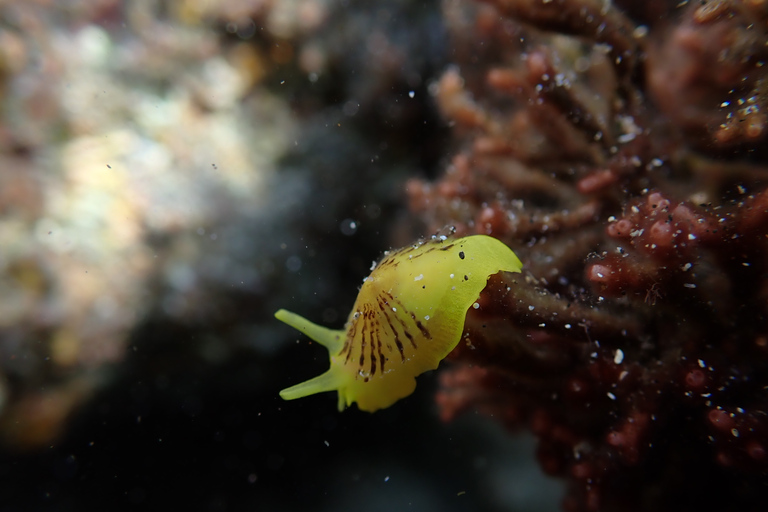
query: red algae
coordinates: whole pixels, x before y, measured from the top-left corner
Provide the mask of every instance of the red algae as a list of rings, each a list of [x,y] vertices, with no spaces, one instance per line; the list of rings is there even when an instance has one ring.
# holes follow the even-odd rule
[[[768,334],[768,171],[764,151],[766,12],[761,3],[728,1],[674,4],[556,0],[549,2],[528,0],[446,1],[445,14],[455,33],[457,66],[449,68],[436,86],[436,100],[459,142],[447,171],[434,183],[414,179],[407,184],[411,208],[432,231],[455,225],[458,237],[472,233],[491,234],[511,246],[524,262],[523,276],[495,276],[468,315],[465,339],[450,356],[454,365],[442,374],[437,400],[442,419],[449,421],[469,409],[488,413],[512,430],[527,428],[538,438],[537,456],[544,472],[568,480],[564,511],[627,511],[695,509],[759,510],[768,468],[768,364],[765,359]]]

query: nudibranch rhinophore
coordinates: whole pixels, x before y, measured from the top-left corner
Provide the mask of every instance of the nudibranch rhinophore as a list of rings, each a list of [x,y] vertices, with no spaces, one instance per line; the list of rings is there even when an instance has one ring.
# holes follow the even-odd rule
[[[389,406],[412,393],[416,385],[415,377],[436,367],[460,341],[467,311],[485,287],[490,276],[501,271],[520,272],[523,265],[512,250],[499,240],[482,234],[458,239],[439,237],[395,251],[388,251],[363,283],[344,330],[332,330],[315,324],[293,313],[282,309],[276,312],[275,317],[302,332],[328,349],[331,363],[329,370],[317,377],[281,391],[280,396],[286,401],[337,389],[339,411],[356,402],[361,410],[372,412]]]

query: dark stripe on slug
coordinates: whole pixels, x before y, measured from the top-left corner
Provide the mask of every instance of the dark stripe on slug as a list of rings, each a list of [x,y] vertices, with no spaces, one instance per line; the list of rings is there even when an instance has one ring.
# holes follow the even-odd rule
[[[379,306],[386,320],[389,327],[393,334],[395,342],[401,356],[401,360],[404,362],[405,361],[404,354],[404,348],[402,343],[399,338],[398,333],[389,316],[388,305],[384,299],[379,296],[378,301]],[[391,352],[391,347],[388,343],[388,347]]]
[[[383,355],[382,350],[381,339],[377,337],[378,344],[377,345],[378,352],[379,356],[379,361],[381,368],[382,374],[384,373],[385,369],[385,365],[386,357]],[[377,332],[380,332],[381,326],[377,321]]]
[[[404,322],[398,318],[401,324],[403,329],[403,333],[410,343],[410,344],[414,349],[418,349],[418,346],[414,337]]]
[[[416,349],[418,348],[413,337],[404,326],[404,333],[406,337],[407,337],[414,349]]]
[[[382,338],[384,335],[382,332],[382,326],[379,321],[378,317],[374,316],[375,327],[376,337],[376,348],[378,355],[378,361],[381,368],[381,372],[384,373],[384,367],[386,359],[382,351]]]
[[[400,259],[412,252],[419,250],[421,251],[417,254],[409,257],[406,259],[411,260],[420,257],[429,252],[435,250],[445,251],[455,246],[455,242],[443,246],[442,241],[432,240],[416,245],[412,245],[396,251],[389,252],[382,260],[379,264],[379,266],[395,261],[395,267]]]
[[[362,370],[365,363],[365,332],[363,332],[363,341],[360,345],[360,360],[358,363],[358,367],[359,365],[361,370]],[[357,376],[354,377],[357,378]]]
[[[366,313],[368,320],[369,337],[370,345],[369,349],[370,353],[369,356],[371,361],[370,364],[370,377],[373,377],[376,371],[377,365],[377,359],[375,353],[378,337],[379,328],[375,312],[370,304],[366,304]]]
[[[373,272],[380,268],[385,268],[389,266],[395,266],[398,264],[389,256],[388,256],[376,265],[376,266],[373,270]]]
[[[343,346],[342,350],[340,351],[338,355],[340,356],[344,354],[346,352],[345,351],[349,350],[350,344],[350,339],[351,338],[347,337]]]
[[[376,372],[376,365],[381,357],[381,349],[379,348],[381,345],[381,341],[379,335],[381,326],[375,316],[372,323],[373,331],[371,331],[373,335],[373,343],[371,346],[371,366],[374,368],[371,368],[371,378]]]
[[[377,358],[373,351],[380,352],[379,346],[380,344],[379,337],[379,333],[380,325],[373,314],[371,317],[371,355],[370,376],[372,377],[375,375],[377,366]]]
[[[421,332],[424,337],[428,339],[432,339],[432,337],[430,333],[422,323],[416,318],[415,314],[411,313],[411,316],[415,323],[417,327]]]
[[[405,313],[409,314],[416,326],[421,332],[424,337],[428,339],[432,339],[431,333],[426,328],[416,316],[413,312],[407,310],[402,303],[396,298],[392,297],[392,300],[398,304],[398,307],[401,307]]]
[[[393,260],[397,260],[407,254],[417,249],[419,247],[409,246],[399,250],[391,252],[388,254],[386,259]]]
[[[409,260],[413,260],[417,258],[425,255],[433,251],[439,249],[436,247],[429,247],[423,251],[418,254],[414,255],[411,257],[409,257]]]
[[[358,315],[354,320],[347,333],[347,342],[344,344],[347,348],[347,353],[345,358],[344,365],[348,363],[351,357],[354,348],[356,336],[358,335],[358,323],[360,322],[360,318]]]
[[[363,324],[361,332],[361,350],[359,360],[359,370],[362,370],[364,365],[365,358],[366,336],[368,332],[367,318],[364,314],[363,319]],[[359,373],[354,377],[357,379]]]
[[[346,350],[347,352],[345,359],[344,364],[347,364],[351,356],[354,343],[355,336],[357,335],[358,323],[360,320],[360,314],[359,316],[354,317],[352,321],[350,326],[347,331],[345,344],[342,350],[339,355],[342,355]]]
[[[410,333],[408,327],[405,323],[400,316],[395,316],[395,317],[398,322],[402,327],[403,333],[409,341],[411,345],[414,349],[418,348],[413,337]]]
[[[423,245],[431,245],[419,254],[412,257],[411,259],[414,259],[429,253],[429,252],[437,250],[446,251],[450,249],[455,246],[455,243],[451,243],[446,245],[439,244],[439,242],[435,241],[431,241]]]
[[[347,340],[353,340],[357,334],[358,324],[360,319],[360,315],[355,315],[351,321],[346,334]]]
[[[354,316],[347,331],[347,338],[353,338],[356,334],[357,328],[357,324],[359,320],[359,315],[355,317]]]
[[[385,316],[388,324],[392,332],[394,337],[395,343],[401,356],[401,360],[404,362],[405,361],[404,354],[404,347],[398,335],[398,333],[389,316],[385,311]]]
[[[353,343],[350,343],[350,348],[345,358],[344,364],[346,365],[349,361],[352,354],[352,349]]]
[[[376,357],[373,352],[373,345],[371,348],[371,357],[370,374],[371,378],[375,375],[376,369],[376,361],[377,363]]]
[[[378,349],[377,350],[378,340],[378,325],[374,318],[372,318],[371,327],[371,336],[370,359],[371,359],[369,372],[371,377],[374,377],[377,367],[378,359],[377,355]]]
[[[395,317],[402,327],[404,335],[407,337],[411,344],[414,349],[418,348],[413,337],[410,333],[407,325],[403,320],[401,315],[395,315]],[[389,298],[391,302],[397,303],[403,313],[409,313],[407,309],[402,305],[403,304],[388,292],[382,292]]]
[[[387,311],[386,309],[387,305],[385,301],[379,296],[377,296],[377,304],[381,313],[384,315],[385,319],[393,332],[394,336],[397,337],[397,333],[392,327],[391,323],[387,317]],[[391,345],[387,336],[383,336],[386,344],[387,349],[391,352],[393,350]]]

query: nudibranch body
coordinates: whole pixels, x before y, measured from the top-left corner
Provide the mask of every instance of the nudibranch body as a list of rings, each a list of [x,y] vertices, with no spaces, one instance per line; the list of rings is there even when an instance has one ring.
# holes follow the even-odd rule
[[[339,411],[356,402],[361,410],[372,412],[389,406],[412,393],[416,385],[415,377],[426,371],[436,369],[441,361],[460,341],[467,311],[485,287],[489,277],[501,271],[520,272],[522,264],[513,251],[500,241],[484,235],[476,235],[454,240],[438,237],[426,242],[387,253],[364,281],[344,330],[332,330],[315,324],[291,312],[281,309],[275,315],[278,319],[299,330],[328,349],[331,362],[330,369],[319,376],[279,392],[282,398],[290,400],[337,389]]]

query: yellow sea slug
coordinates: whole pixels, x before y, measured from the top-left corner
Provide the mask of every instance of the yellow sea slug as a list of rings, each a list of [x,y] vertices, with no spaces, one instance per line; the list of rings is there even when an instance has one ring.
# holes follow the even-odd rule
[[[338,407],[340,411],[355,401],[361,410],[372,412],[389,406],[412,393],[416,385],[415,377],[426,371],[436,369],[441,361],[460,341],[467,311],[485,287],[489,276],[501,271],[520,272],[522,264],[513,251],[500,241],[483,234],[457,239],[440,237],[395,251],[388,252],[364,281],[344,330],[332,330],[315,324],[293,313],[282,309],[276,312],[276,318],[299,330],[328,349],[330,356],[330,369],[322,375],[279,392],[282,399],[291,400],[326,391],[338,390]]]

